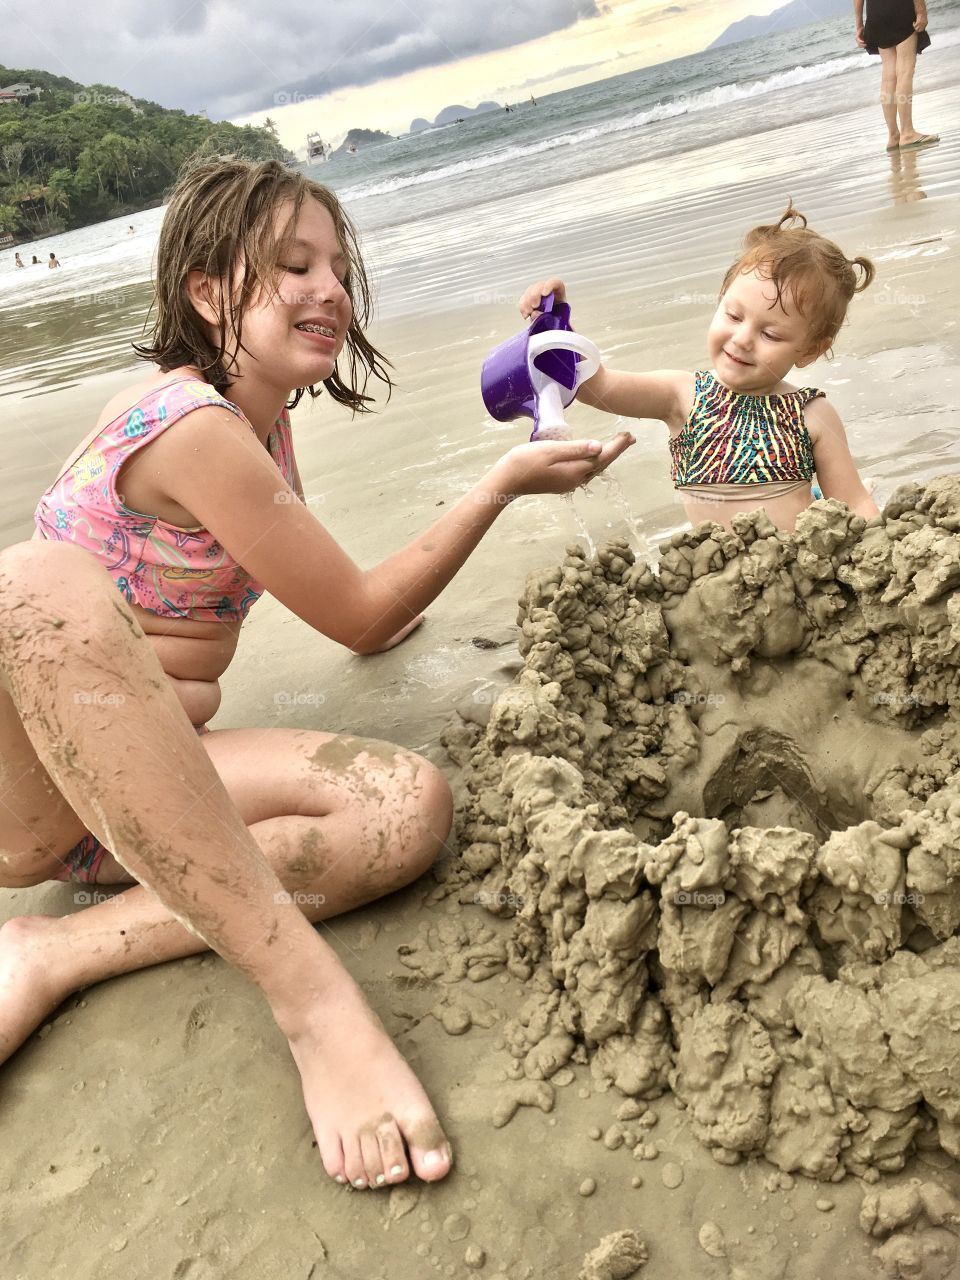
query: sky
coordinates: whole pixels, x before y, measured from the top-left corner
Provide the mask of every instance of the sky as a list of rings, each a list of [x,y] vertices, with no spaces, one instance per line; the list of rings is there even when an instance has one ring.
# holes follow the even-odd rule
[[[302,155],[308,131],[335,144],[352,127],[405,133],[415,116],[432,120],[445,105],[475,106],[484,99],[504,103],[580,85],[701,50],[733,22],[747,15],[772,13],[784,0],[490,0],[241,0],[85,0],[79,19],[76,0],[44,0],[42,19],[20,0],[0,0],[3,65],[19,68],[40,68],[81,82],[114,84],[132,95],[218,119],[259,123],[270,116],[284,145]]]

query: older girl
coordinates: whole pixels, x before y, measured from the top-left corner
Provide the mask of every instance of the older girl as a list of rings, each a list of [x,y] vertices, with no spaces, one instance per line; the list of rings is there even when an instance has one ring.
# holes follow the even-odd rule
[[[172,195],[157,250],[157,328],[141,353],[158,367],[114,398],[39,502],[36,539],[0,552],[0,883],[15,888],[65,876],[89,882],[133,885],[122,897],[63,918],[17,917],[0,929],[0,1058],[8,1056],[67,994],[83,985],[212,947],[259,985],[294,1056],[324,1167],[333,1178],[359,1188],[445,1175],[452,1161],[450,1147],[423,1089],[334,953],[310,924],[407,884],[430,865],[451,828],[451,801],[445,781],[426,760],[388,744],[310,729],[205,729],[220,702],[219,678],[232,660],[243,619],[264,588],[321,632],[359,652],[373,652],[409,625],[454,576],[507,502],[524,493],[569,491],[610,463],[632,440],[523,445],[510,451],[421,537],[367,572],[359,569],[303,504],[288,409],[307,388],[364,411],[369,375],[388,381],[385,362],[364,334],[370,293],[352,227],[331,192],[280,165],[217,161],[191,168]]]

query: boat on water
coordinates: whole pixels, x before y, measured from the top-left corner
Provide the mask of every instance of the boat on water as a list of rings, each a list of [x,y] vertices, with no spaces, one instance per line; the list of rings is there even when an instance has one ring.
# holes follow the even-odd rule
[[[307,135],[307,159],[308,163],[320,163],[324,162],[329,158],[331,147],[323,141],[319,133],[314,132]]]

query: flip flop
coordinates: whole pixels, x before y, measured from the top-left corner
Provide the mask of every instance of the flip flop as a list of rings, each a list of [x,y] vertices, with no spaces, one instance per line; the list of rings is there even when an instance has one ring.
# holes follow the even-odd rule
[[[900,147],[899,143],[896,144],[888,145],[885,149],[887,153],[891,153],[899,151]]]
[[[925,146],[934,144],[940,141],[939,135],[922,135],[915,140],[906,144],[900,144],[899,149],[903,151],[911,149],[918,149]]]

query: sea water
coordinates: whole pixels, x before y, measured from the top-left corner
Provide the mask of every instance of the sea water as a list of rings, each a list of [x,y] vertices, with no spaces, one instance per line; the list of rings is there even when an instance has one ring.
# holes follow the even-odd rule
[[[459,221],[443,217],[456,210],[495,206],[521,193],[542,192],[543,218],[552,225],[576,212],[564,209],[558,191],[569,180],[614,172],[655,156],[675,157],[725,138],[746,137],[791,121],[821,116],[826,120],[848,104],[876,99],[879,63],[855,45],[851,16],[710,50],[516,105],[511,112],[492,112],[364,149],[303,169],[335,190],[364,234],[372,235],[381,252],[380,275],[388,278],[412,228],[429,239],[435,257],[455,246]],[[0,252],[0,305],[7,310],[80,300],[99,317],[98,328],[109,328],[127,308],[119,291],[149,281],[163,209],[156,208],[26,244],[20,253],[41,258],[41,265],[15,270],[12,250]],[[933,12],[935,46],[922,57],[922,89],[955,79],[960,32],[960,0],[947,0]],[[5,325],[0,337],[0,365],[7,365],[11,328]],[[64,266],[50,271],[45,264],[52,249]],[[129,314],[121,317],[129,334]]]

